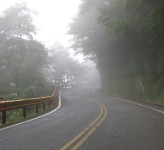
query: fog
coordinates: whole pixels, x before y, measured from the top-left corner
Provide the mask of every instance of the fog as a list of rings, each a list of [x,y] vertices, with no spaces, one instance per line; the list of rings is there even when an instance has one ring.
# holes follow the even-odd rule
[[[84,83],[83,86],[89,88],[87,87],[94,89],[92,90],[99,89],[101,88],[100,77],[99,72],[97,68],[95,63],[92,61],[89,60],[85,62],[85,64],[86,72],[82,78]]]
[[[21,0],[6,0],[1,4],[0,22],[0,94],[7,99],[11,99],[29,97],[34,97],[44,95],[50,92],[55,86],[66,87],[71,87],[81,85],[84,87],[90,86],[100,88],[107,93],[112,93],[120,95],[163,100],[164,96],[163,82],[164,72],[163,59],[164,54],[163,47],[164,49],[163,14],[163,5],[162,1],[143,1],[139,2],[136,0],[99,0],[81,1],[74,0],[70,2],[66,0],[59,1],[55,0],[44,1],[34,1],[30,0],[25,2]],[[22,2],[16,4],[14,2]]]
[[[0,149],[53,149],[58,149],[62,150],[71,149],[75,150],[78,149],[105,149],[124,149],[128,150],[139,149],[155,150],[159,149],[164,150],[164,118],[162,118],[164,105],[164,0],[1,0],[0,11],[0,129],[1,135],[0,142]]]
[[[80,0],[71,0],[71,4],[68,0],[41,0],[6,0],[2,2],[1,1],[0,10],[0,15],[2,15],[4,11],[17,3],[26,3],[28,8],[35,12],[32,17],[33,17],[33,24],[35,25],[37,34],[36,34],[34,38],[35,38],[43,43],[46,47],[50,47],[54,45],[55,42],[59,42],[63,45],[68,46],[69,44],[69,40],[72,38],[67,33],[69,29],[69,25],[72,21],[75,16],[76,16],[79,9]]]

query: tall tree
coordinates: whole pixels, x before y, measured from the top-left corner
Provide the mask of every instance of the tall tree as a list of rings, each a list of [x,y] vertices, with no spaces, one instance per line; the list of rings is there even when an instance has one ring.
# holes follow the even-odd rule
[[[164,12],[163,6],[164,4],[162,0],[155,1],[151,0],[108,0],[104,1],[98,0],[91,0],[93,1],[84,0],[81,6],[80,12],[72,24],[70,33],[74,35],[74,48],[78,51],[82,51],[85,55],[91,54],[96,61],[101,75],[102,87],[109,90],[111,92],[128,95],[139,95],[150,96],[152,97],[159,94],[157,91],[161,91],[162,85],[164,84],[163,79],[163,54],[164,50],[163,39],[163,10]]]
[[[47,53],[45,49],[44,45],[34,39],[35,31],[35,26],[33,25],[32,18],[32,12],[27,8],[26,4],[22,3],[24,4],[17,4],[13,6],[5,11],[3,16],[1,17],[0,18],[0,72],[3,72],[3,76],[7,75],[8,80],[1,77],[3,83],[5,83],[5,81],[8,86],[11,84],[15,86],[17,88],[23,88],[31,86],[43,84],[43,76],[41,72],[41,70],[42,66],[46,63],[46,59]]]

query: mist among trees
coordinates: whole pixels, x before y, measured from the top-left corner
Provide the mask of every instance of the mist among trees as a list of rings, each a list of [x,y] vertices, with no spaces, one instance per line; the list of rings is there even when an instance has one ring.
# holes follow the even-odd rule
[[[77,52],[81,52],[91,57],[91,59],[95,61],[99,70],[101,78],[102,88],[106,92],[120,95],[146,98],[153,99],[164,99],[164,2],[160,0],[89,0],[83,0],[78,14],[71,25],[70,34],[74,35],[74,42],[73,47]]]
[[[139,97],[151,99],[164,100],[164,2],[160,0],[82,0],[79,12],[70,26],[69,34],[73,35],[73,49],[78,53],[82,53],[96,63],[100,74],[102,89],[108,93],[134,97]],[[88,68],[71,58],[67,49],[58,43],[51,48],[46,48],[41,42],[36,40],[35,36],[37,33],[36,28],[33,23],[33,15],[37,14],[28,8],[23,2],[22,4],[17,4],[4,11],[0,18],[0,94],[6,98],[4,99],[10,99],[30,97],[35,97],[48,94],[56,85],[65,86],[72,86],[78,83],[85,81],[85,75]]]
[[[56,85],[64,86],[69,85],[75,84],[77,77],[79,77],[83,69],[82,65],[72,59],[67,51],[69,51],[62,46],[58,45],[51,49],[46,48],[41,42],[35,39],[36,29],[33,23],[32,16],[37,14],[28,8],[25,3],[17,4],[4,11],[4,15],[0,17],[0,96],[2,96],[6,99],[14,99],[34,97],[49,95],[54,89]]]

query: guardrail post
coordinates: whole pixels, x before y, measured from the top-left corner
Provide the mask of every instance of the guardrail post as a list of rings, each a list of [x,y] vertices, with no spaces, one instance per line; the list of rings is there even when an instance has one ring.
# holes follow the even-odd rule
[[[45,110],[45,101],[43,104],[43,110]]]
[[[3,110],[2,113],[2,124],[5,124],[6,122],[6,110]]]
[[[25,119],[26,115],[26,107],[23,107],[23,116]]]
[[[36,104],[36,113],[38,113],[38,104]]]

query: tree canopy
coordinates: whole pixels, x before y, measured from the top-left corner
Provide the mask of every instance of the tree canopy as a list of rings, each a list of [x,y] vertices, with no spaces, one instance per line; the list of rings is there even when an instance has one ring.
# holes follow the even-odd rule
[[[0,89],[1,93],[5,92],[9,93],[11,88],[17,89],[26,88],[44,85],[44,79],[42,74],[41,71],[42,68],[46,63],[47,52],[43,44],[33,39],[36,32],[32,20],[32,12],[27,8],[26,4],[22,3],[24,4],[17,4],[13,6],[5,11],[3,16],[1,17],[0,18],[0,69],[1,75],[0,82],[1,86]]]
[[[71,25],[70,34],[74,34],[74,43],[73,45],[74,49],[87,55],[91,55],[97,64],[101,76],[102,88],[112,93],[127,95],[138,96],[153,98],[164,98],[164,53],[164,19],[164,2],[161,0],[153,1],[155,0],[83,0],[79,13]]]
[[[61,45],[60,44],[56,44],[49,52],[49,62],[50,62],[46,68],[45,69],[46,74],[45,76],[49,78],[47,79],[51,82],[54,82],[55,85],[60,86],[67,87],[71,87],[78,83],[81,78],[86,71],[85,68],[85,66],[81,64],[76,60],[71,57],[68,50]]]

